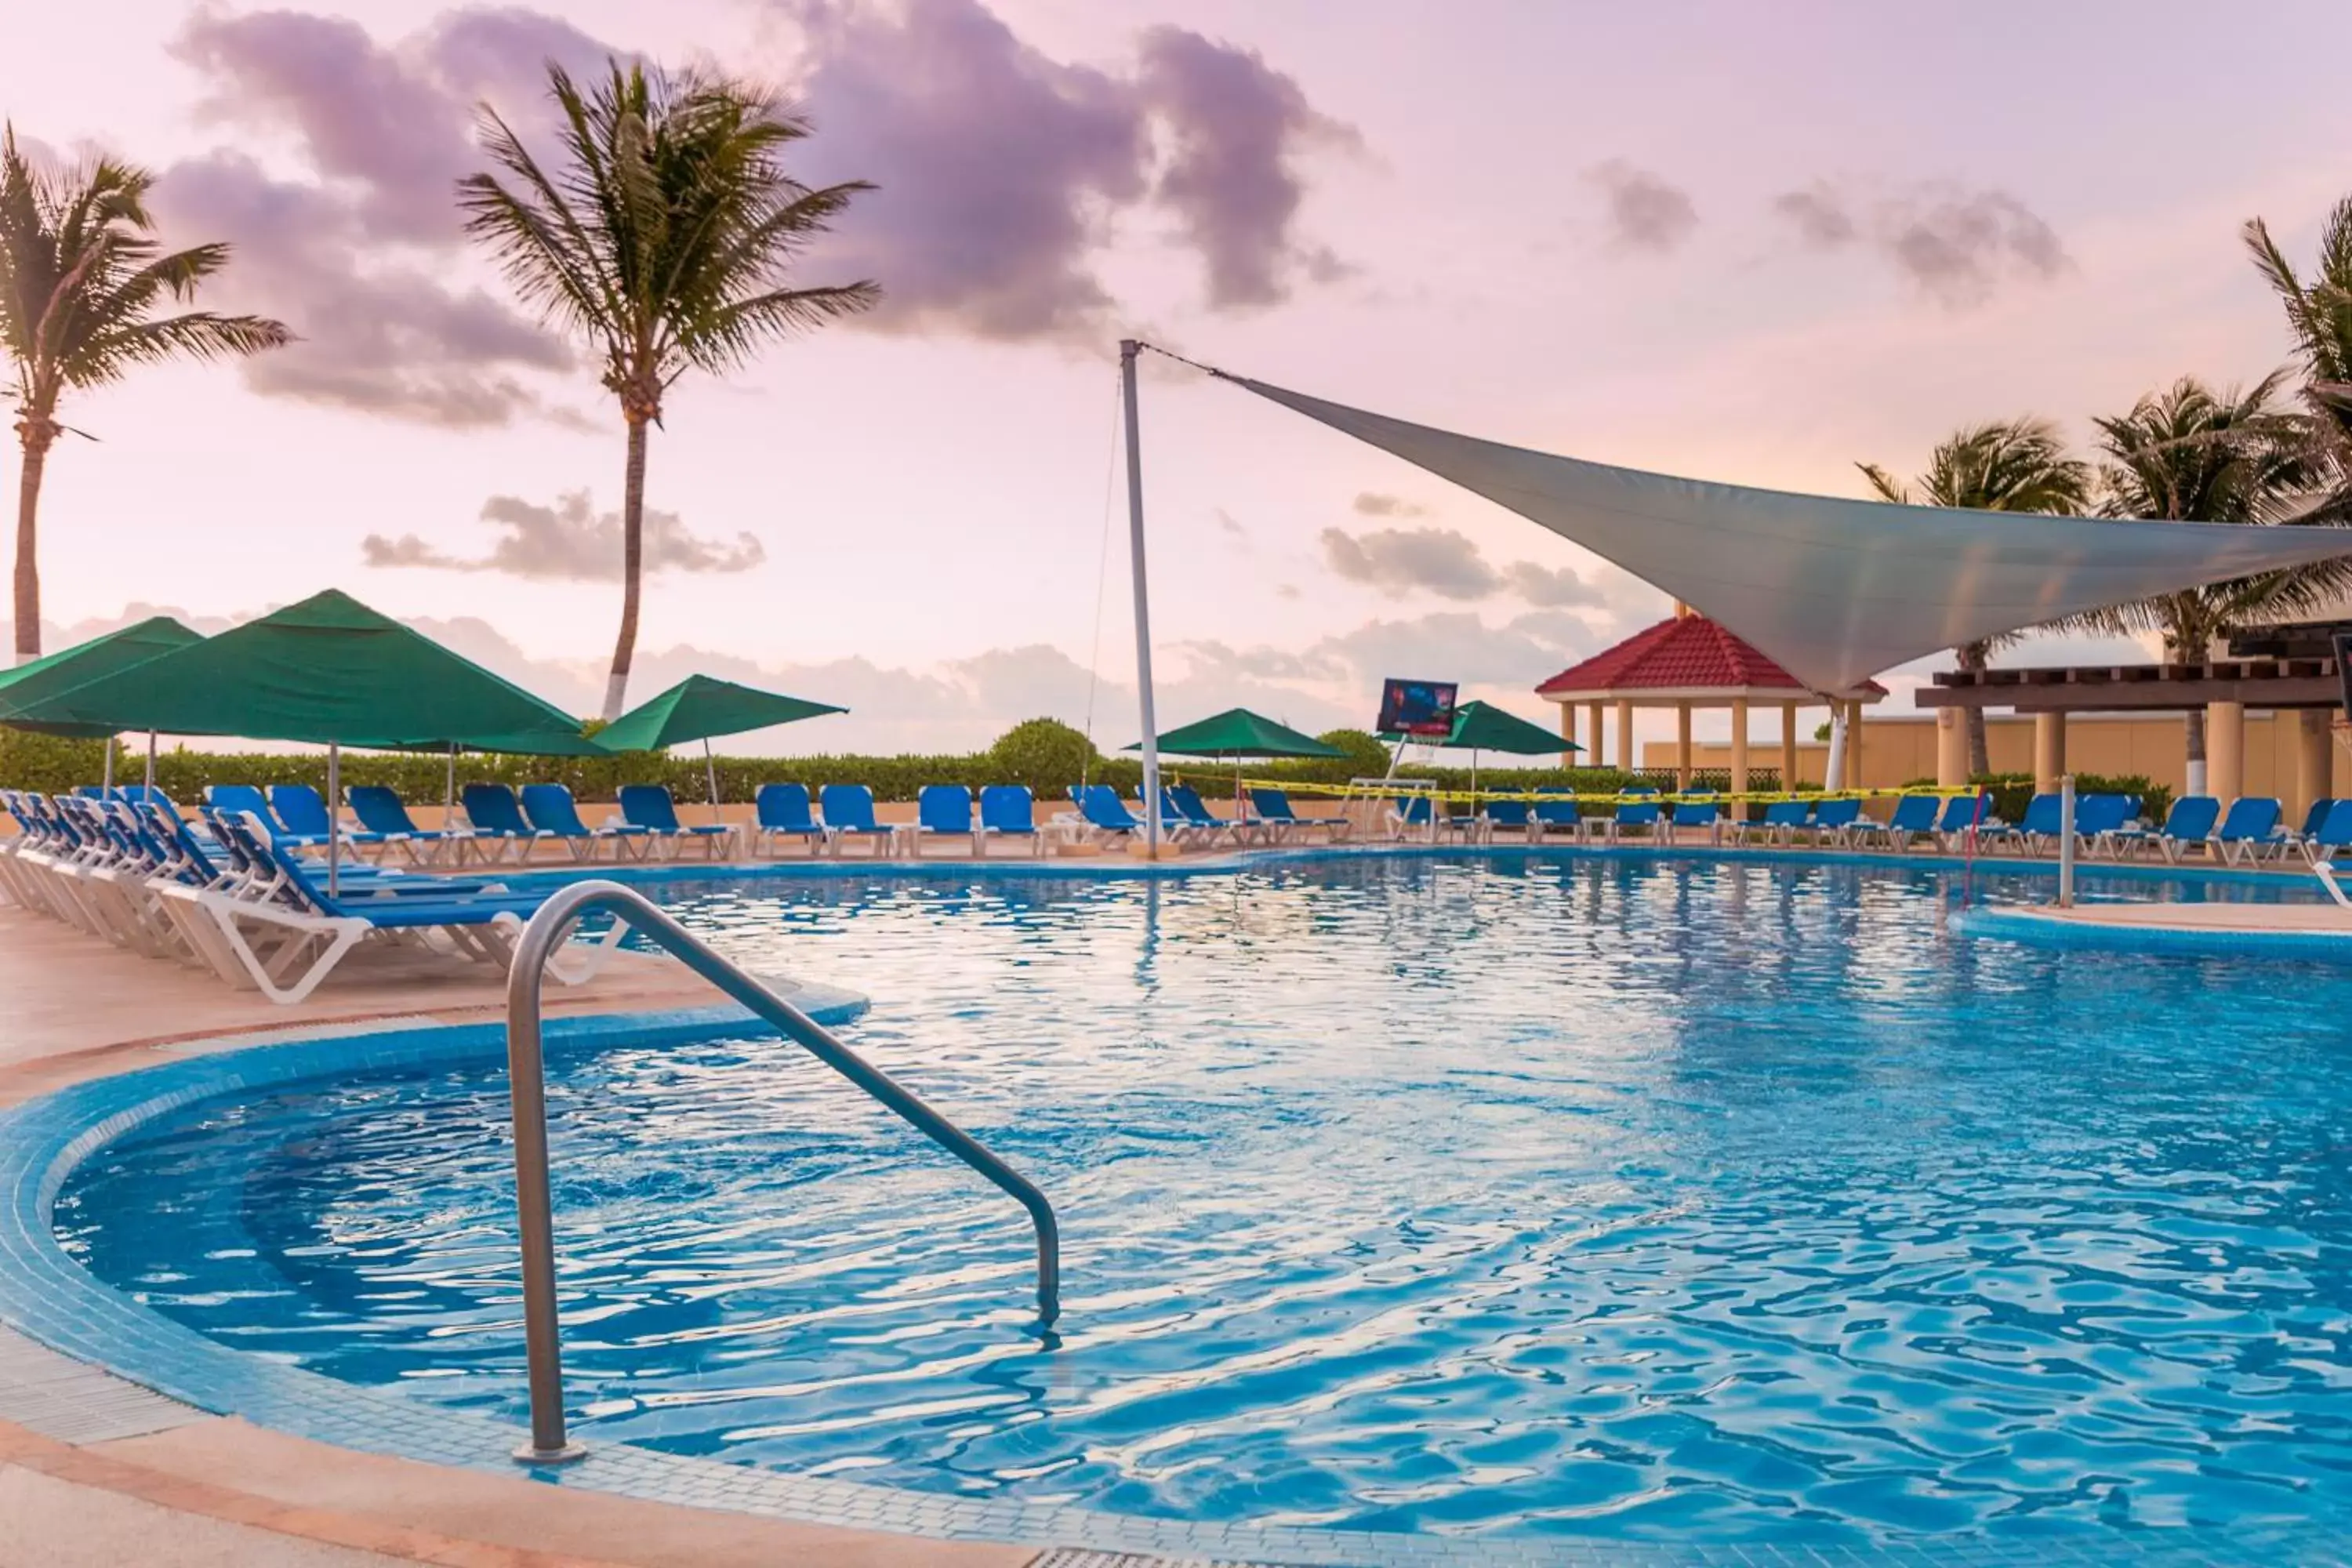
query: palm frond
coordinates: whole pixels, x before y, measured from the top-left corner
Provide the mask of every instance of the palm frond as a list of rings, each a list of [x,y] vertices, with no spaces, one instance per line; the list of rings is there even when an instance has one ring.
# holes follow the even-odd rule
[[[871,281],[798,288],[791,265],[856,195],[869,188],[858,181],[814,190],[789,176],[782,153],[809,131],[762,88],[694,70],[673,73],[611,61],[587,84],[551,67],[550,93],[558,111],[556,163],[539,163],[502,121],[484,110],[482,145],[499,172],[473,174],[460,185],[469,232],[485,242],[524,300],[549,324],[590,339],[605,353],[607,384],[630,397],[654,398],[688,369],[723,371],[745,363],[764,342],[871,308],[879,292]]]
[[[223,316],[203,311],[156,321],[152,313],[165,298],[186,302],[229,261],[229,247],[213,243],[166,254],[157,241],[145,201],[154,178],[144,170],[103,157],[62,177],[34,172],[17,147],[11,126],[0,138],[0,346],[15,363],[21,406],[37,418],[48,419],[62,391],[112,381],[132,365],[179,355],[215,358],[261,352],[291,340],[283,324],[257,316]]]

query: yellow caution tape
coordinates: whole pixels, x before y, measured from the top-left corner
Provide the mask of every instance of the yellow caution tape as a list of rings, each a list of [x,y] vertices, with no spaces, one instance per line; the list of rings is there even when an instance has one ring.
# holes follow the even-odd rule
[[[1407,778],[1386,781],[1378,784],[1336,784],[1306,781],[1258,779],[1232,780],[1227,774],[1200,774],[1221,785],[1236,782],[1240,787],[1278,789],[1293,794],[1349,801],[1404,798],[1472,805],[1496,801],[1538,803],[1573,802],[1581,805],[1777,804],[1793,800],[1873,800],[1915,795],[1958,797],[1984,793],[1988,785],[1858,787],[1831,791],[1766,791],[1609,792],[1443,789],[1427,781]],[[1181,774],[1171,769],[1170,780],[1181,782]]]

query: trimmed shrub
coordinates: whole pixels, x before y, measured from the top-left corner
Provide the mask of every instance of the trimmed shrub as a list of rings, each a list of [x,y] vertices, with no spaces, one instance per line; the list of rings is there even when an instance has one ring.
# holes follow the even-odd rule
[[[1018,723],[994,742],[986,756],[993,775],[988,782],[1027,785],[1036,796],[1058,795],[1098,769],[1103,760],[1087,736],[1074,727],[1051,718],[1038,718]]]

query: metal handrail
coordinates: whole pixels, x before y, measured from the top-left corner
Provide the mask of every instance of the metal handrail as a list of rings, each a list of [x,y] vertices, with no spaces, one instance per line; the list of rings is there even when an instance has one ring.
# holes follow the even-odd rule
[[[864,1059],[825,1028],[717,952],[644,896],[614,881],[574,882],[555,892],[532,916],[518,940],[508,985],[508,1040],[532,1438],[514,1457],[528,1463],[560,1463],[581,1457],[585,1448],[567,1439],[562,1402],[545,1109],[541,996],[543,967],[578,919],[603,910],[626,921],[710,984],[794,1041],[1024,1205],[1035,1228],[1040,1325],[1050,1325],[1059,1314],[1058,1226],[1051,1205],[1039,1189],[913,1093]]]

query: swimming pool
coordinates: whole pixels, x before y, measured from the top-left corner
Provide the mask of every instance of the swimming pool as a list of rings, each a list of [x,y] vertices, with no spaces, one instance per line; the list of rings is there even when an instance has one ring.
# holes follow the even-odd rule
[[[2352,1079],[2345,1073],[2352,972],[2323,965],[2039,952],[1946,935],[1947,874],[1921,868],[1580,858],[1330,860],[1171,881],[986,879],[675,886],[665,897],[730,953],[860,988],[876,1005],[849,1037],[1041,1182],[1063,1214],[1067,1283],[1058,1340],[1035,1333],[1021,1212],[780,1042],[752,1038],[559,1057],[551,1081],[569,1387],[583,1436],[938,1492],[1075,1502],[1119,1513],[1409,1532],[1855,1544],[2053,1533],[2097,1542],[2185,1524],[2334,1528],[2352,1487]],[[520,1419],[520,1360],[501,1077],[470,1068],[300,1084],[173,1112],[81,1166],[57,1203],[58,1234],[99,1276],[221,1342],[347,1379]]]

